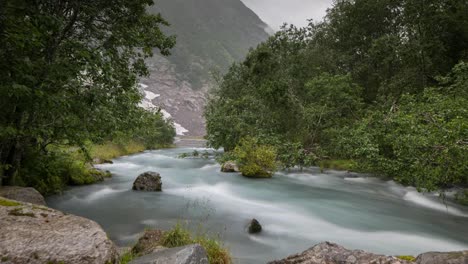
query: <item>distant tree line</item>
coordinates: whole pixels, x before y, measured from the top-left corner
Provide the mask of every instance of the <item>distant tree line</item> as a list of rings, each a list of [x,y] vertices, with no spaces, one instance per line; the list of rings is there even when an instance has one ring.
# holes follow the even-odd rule
[[[468,2],[464,0],[355,0],[351,1],[336,1],[323,20],[304,28],[286,27],[250,52],[244,62],[233,65],[212,94],[206,110],[207,127],[209,144],[216,148],[223,147],[227,151],[233,151],[243,139],[255,137],[257,142],[277,148],[277,158],[285,167],[315,165],[326,159],[348,159],[356,162],[358,170],[372,172],[421,189],[432,190],[458,185],[468,186],[468,50]]]

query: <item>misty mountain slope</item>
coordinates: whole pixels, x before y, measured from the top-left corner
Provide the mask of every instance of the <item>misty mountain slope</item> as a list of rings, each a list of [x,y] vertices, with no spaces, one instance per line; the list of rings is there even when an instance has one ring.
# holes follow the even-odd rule
[[[203,108],[206,101],[206,92],[211,84],[211,71],[225,72],[233,62],[242,60],[250,48],[254,47],[269,37],[267,33],[268,27],[259,17],[239,0],[156,0],[154,6],[150,8],[150,12],[155,14],[160,13],[172,25],[164,30],[169,34],[177,36],[177,46],[171,51],[172,55],[168,57],[156,56],[148,60],[151,76],[141,80],[143,89],[161,95],[150,100],[154,105],[160,107],[169,112],[174,120],[189,131],[186,135],[200,136],[204,134]]]
[[[268,35],[265,30],[268,26],[252,11],[239,0],[158,0],[150,11],[154,13],[161,13],[166,20],[171,24],[167,32],[177,36],[177,44],[169,60],[176,65],[178,73],[191,82],[194,88],[198,88],[209,75],[209,71],[214,70],[225,71],[233,62],[242,60],[245,55],[250,48],[267,39]]]

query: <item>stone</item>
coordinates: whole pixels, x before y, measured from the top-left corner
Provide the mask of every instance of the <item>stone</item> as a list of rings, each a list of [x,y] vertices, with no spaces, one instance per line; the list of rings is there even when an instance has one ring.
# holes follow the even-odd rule
[[[133,184],[133,190],[142,191],[162,191],[162,183],[160,174],[156,172],[147,172],[143,173],[137,177]]]
[[[0,198],[0,258],[3,264],[21,264],[25,263],[32,264],[55,263],[80,264],[105,264],[118,262],[118,254],[115,246],[100,226],[94,221],[80,217],[63,213],[47,207]]]
[[[132,249],[132,253],[139,256],[149,254],[164,247],[161,246],[161,240],[164,234],[162,230],[145,230],[144,234],[141,236],[135,245]]]
[[[336,244],[328,242],[323,242],[299,254],[293,255],[281,260],[269,262],[269,264],[367,264],[371,263],[378,264],[404,264],[413,263],[390,256],[379,255],[359,250],[349,250]]]
[[[248,232],[251,234],[260,233],[262,231],[262,227],[258,220],[254,219],[253,218],[250,222],[248,229]]]
[[[44,197],[35,189],[31,187],[8,186],[3,186],[5,187],[0,187],[0,196],[5,198],[22,202],[30,203],[40,205],[44,205],[45,207],[46,203]]]
[[[237,165],[234,161],[228,161],[224,163],[221,168],[221,171],[227,173],[239,172],[239,169]]]
[[[132,260],[129,264],[209,264],[208,258],[206,252],[204,248],[197,244],[192,244],[194,245],[189,245],[175,248],[165,249],[160,249],[150,254]]]
[[[438,264],[442,263],[447,264],[468,264],[468,251],[459,251],[457,252],[429,252],[421,254],[417,257],[415,262],[418,264]]]

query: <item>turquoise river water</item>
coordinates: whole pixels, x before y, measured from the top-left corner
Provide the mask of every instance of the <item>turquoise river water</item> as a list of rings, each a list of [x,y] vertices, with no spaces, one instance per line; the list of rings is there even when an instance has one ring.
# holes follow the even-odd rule
[[[238,174],[220,173],[220,166],[212,159],[178,159],[179,154],[194,151],[193,147],[151,151],[115,159],[114,164],[100,165],[101,169],[112,171],[113,178],[96,185],[71,188],[62,195],[52,196],[47,201],[51,207],[97,221],[119,246],[131,246],[146,228],[168,229],[177,223],[183,223],[196,230],[202,229],[220,237],[231,251],[236,263],[249,264],[262,263],[302,251],[322,241],[331,241],[353,249],[357,248],[383,254],[414,255],[428,251],[448,251],[468,249],[468,209],[451,204],[445,204],[435,195],[418,193],[415,189],[401,186],[391,181],[384,181],[363,175],[350,175],[345,172],[329,171],[322,173],[317,169],[312,168],[305,171],[277,172],[272,179],[247,179]],[[132,184],[138,174],[146,171],[155,171],[161,173],[163,184],[163,192],[157,193],[136,192],[131,190]],[[259,235],[251,235],[246,232],[248,221],[253,218],[258,219],[265,230]]]

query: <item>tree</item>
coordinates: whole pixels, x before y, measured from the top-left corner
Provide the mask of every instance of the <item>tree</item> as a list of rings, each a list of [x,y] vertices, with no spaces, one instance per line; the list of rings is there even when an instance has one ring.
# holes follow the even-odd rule
[[[168,25],[160,15],[147,15],[146,8],[154,2],[150,0],[65,0],[61,1],[49,0],[32,1],[28,0],[3,0],[0,5],[0,102],[2,111],[0,115],[0,162],[4,169],[5,184],[9,182],[21,167],[22,162],[32,153],[46,153],[48,145],[59,142],[74,145],[83,145],[86,140],[100,141],[117,131],[124,131],[132,127],[142,112],[137,106],[141,96],[136,86],[136,77],[148,73],[143,60],[153,54],[153,48],[157,48],[162,54],[167,55],[174,44],[174,38],[165,36],[159,27]]]

